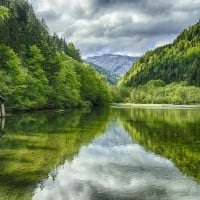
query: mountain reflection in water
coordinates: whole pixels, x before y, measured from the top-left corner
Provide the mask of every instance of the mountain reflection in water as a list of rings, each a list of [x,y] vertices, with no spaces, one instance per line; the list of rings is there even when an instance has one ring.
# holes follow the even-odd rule
[[[188,177],[184,176],[174,165],[170,160],[158,156],[153,153],[145,151],[143,147],[135,143],[129,133],[116,122],[111,122],[107,129],[103,135],[95,139],[88,146],[82,146],[78,154],[71,162],[67,161],[57,169],[55,176],[49,175],[49,178],[38,186],[35,190],[33,200],[57,200],[66,199],[70,200],[111,199],[123,199],[146,200],[198,200],[200,196],[200,186],[194,181]]]

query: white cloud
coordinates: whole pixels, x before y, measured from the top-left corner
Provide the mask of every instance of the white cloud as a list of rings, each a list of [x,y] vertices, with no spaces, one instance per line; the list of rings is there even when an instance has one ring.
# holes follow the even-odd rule
[[[154,48],[164,42],[171,41],[172,36],[176,35],[189,26],[197,22],[199,18],[200,8],[200,0],[179,0],[175,1],[171,0],[166,1],[160,0],[151,1],[149,0],[75,0],[39,0],[29,0],[33,5],[38,16],[45,19],[49,27],[51,32],[62,33],[63,37],[66,37],[66,41],[72,41],[79,48],[83,55],[92,54],[90,53],[98,54],[109,48],[110,53],[115,52],[128,52],[130,55],[143,53],[149,49],[149,44],[155,44]]]

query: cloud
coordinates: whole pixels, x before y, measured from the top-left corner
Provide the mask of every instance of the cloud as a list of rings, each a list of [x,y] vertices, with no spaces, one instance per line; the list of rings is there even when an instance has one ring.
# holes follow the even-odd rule
[[[51,10],[38,11],[38,15],[42,17],[43,18],[47,18],[49,21],[54,22],[52,21],[57,22],[59,20],[60,20],[61,17],[60,17],[59,13],[55,12],[56,11],[49,9]]]
[[[87,199],[146,199],[151,200],[160,199],[179,200],[198,199],[200,192],[200,186],[195,182],[181,173],[173,164],[172,162],[168,160],[146,151],[140,145],[136,144],[125,130],[116,123],[113,122],[103,135],[95,139],[90,145],[82,147],[79,153],[72,162],[66,161],[64,165],[59,167],[57,171],[51,172],[49,178],[40,185],[37,188],[34,193],[33,200],[37,200],[41,199],[45,200],[54,199],[74,199],[78,200]]]
[[[66,37],[66,41],[72,41],[81,51],[82,55],[95,54],[109,50],[109,53],[126,52],[131,55],[136,54],[141,54],[148,50],[150,45],[152,48],[156,48],[150,44],[159,44],[164,43],[181,32],[182,30],[195,23],[199,20],[200,6],[200,0],[178,0],[175,2],[172,0],[165,1],[161,0],[99,0],[56,0],[58,1],[50,0],[29,0],[33,5],[38,16],[43,18],[46,20],[51,32],[63,33],[62,37]]]

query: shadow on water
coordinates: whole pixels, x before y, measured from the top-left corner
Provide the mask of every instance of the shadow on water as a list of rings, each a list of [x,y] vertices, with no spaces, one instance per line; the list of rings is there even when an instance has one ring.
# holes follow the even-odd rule
[[[37,183],[48,177],[48,173],[63,163],[65,159],[70,160],[78,153],[81,146],[88,143],[99,134],[105,130],[109,115],[109,110],[102,110],[98,109],[94,110],[82,109],[84,110],[78,110],[63,112],[44,112],[29,114],[15,115],[6,119],[6,123],[0,139],[0,199],[4,200],[7,199],[11,200],[14,199],[26,200],[31,199],[32,192]]]

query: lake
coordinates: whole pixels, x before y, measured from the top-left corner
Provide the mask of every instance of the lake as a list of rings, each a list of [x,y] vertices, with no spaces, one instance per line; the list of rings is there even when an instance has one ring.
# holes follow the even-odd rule
[[[1,120],[0,143],[0,200],[75,200],[118,200],[122,199],[145,200],[200,200],[200,109],[125,108],[115,108],[99,109],[84,109],[65,111],[40,112],[29,114],[18,114],[7,117],[5,121]]]

